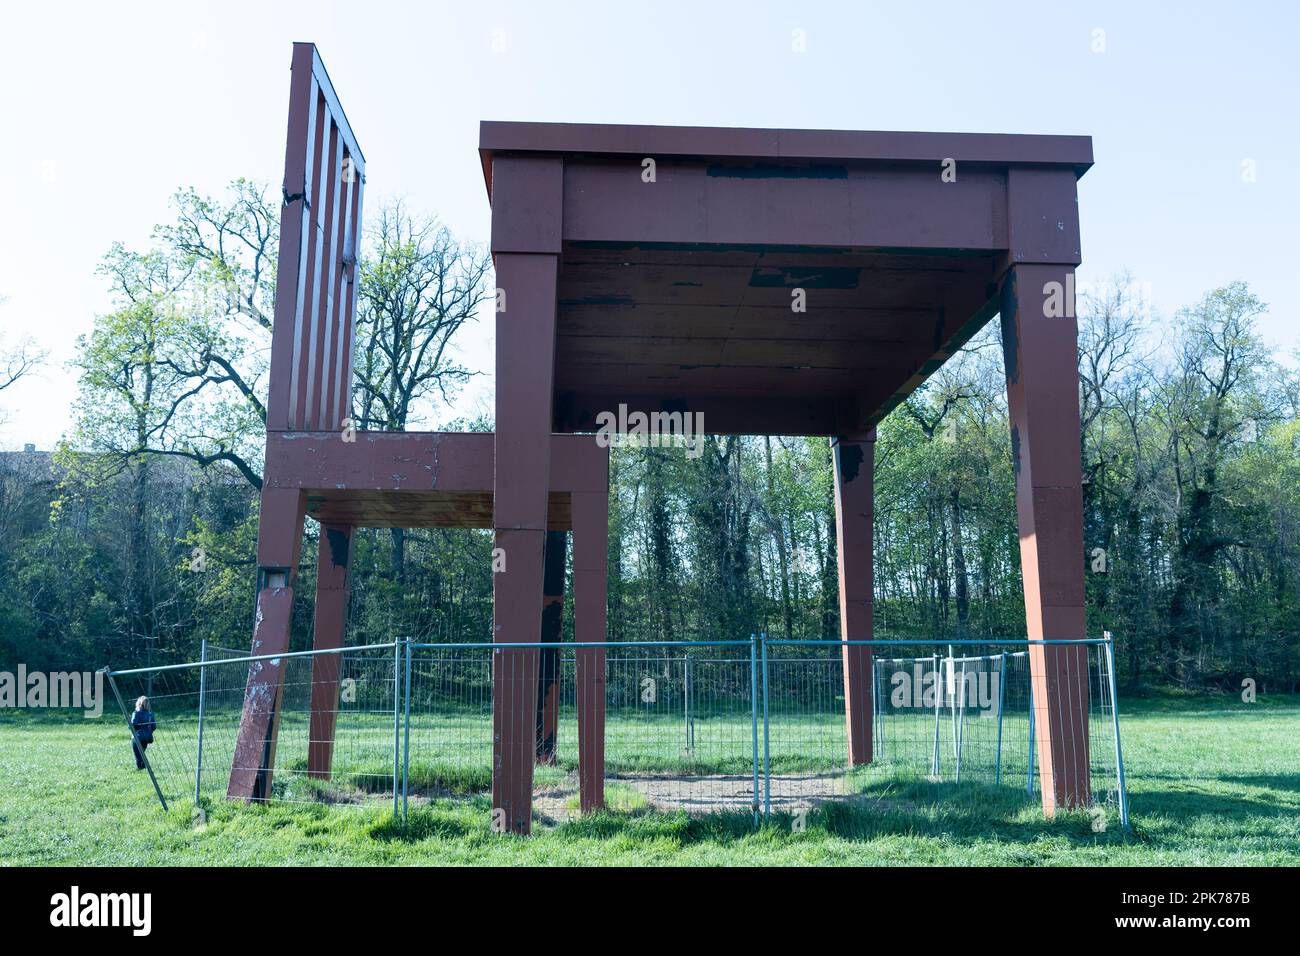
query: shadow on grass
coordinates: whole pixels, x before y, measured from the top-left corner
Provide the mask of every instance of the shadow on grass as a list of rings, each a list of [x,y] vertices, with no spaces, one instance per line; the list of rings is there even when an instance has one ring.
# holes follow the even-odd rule
[[[491,771],[488,765],[462,765],[446,763],[429,764],[414,763],[409,767],[408,786],[410,794],[432,798],[442,796],[470,796],[491,790]],[[342,794],[352,791],[368,794],[391,794],[393,785],[393,769],[391,764],[378,763],[357,767],[335,767],[329,780],[306,778],[307,763],[305,759],[300,759],[283,768],[307,782],[316,789],[324,802],[331,802],[330,793]]]
[[[411,810],[406,821],[393,817],[389,817],[371,826],[368,832],[371,837],[382,842],[416,843],[428,839],[461,839],[476,833],[481,833],[487,828],[472,823],[463,813],[452,812],[432,807]],[[481,815],[486,819],[487,810],[486,805],[481,810]]]
[[[1238,823],[1247,828],[1265,818],[1297,818],[1297,807],[1293,801],[1283,801],[1267,795],[1239,796],[1193,789],[1165,790],[1145,789],[1130,796],[1130,810],[1135,814],[1169,817],[1211,816],[1220,821]],[[1260,785],[1280,788],[1277,783]],[[1262,777],[1257,779],[1264,781],[1277,778]],[[1215,783],[1229,778],[1215,778]]]
[[[1121,688],[1119,699],[1121,722],[1125,717],[1176,716],[1197,719],[1217,719],[1227,715],[1248,714],[1300,707],[1300,695],[1279,693],[1260,694],[1253,703],[1244,703],[1237,692],[1190,692],[1167,689],[1151,689],[1140,693],[1126,692]]]
[[[1018,787],[916,780],[865,783],[855,795],[830,798],[803,812],[776,809],[757,831],[751,811],[721,811],[695,817],[683,811],[659,811],[636,801],[615,801],[615,808],[572,819],[538,832],[557,840],[625,838],[634,842],[671,841],[680,845],[733,843],[758,839],[770,841],[834,838],[858,843],[899,836],[1031,845],[1045,837],[1089,846],[1117,844],[1146,838],[1121,831],[1112,808],[1102,817],[1086,810],[1062,812],[1050,820],[1043,817],[1039,803]],[[388,816],[368,828],[369,835],[378,841],[414,843],[427,839],[490,838],[489,768],[420,764],[411,767],[411,795],[429,800],[430,805],[412,808],[406,822]],[[1184,812],[1213,813],[1237,817],[1284,814],[1294,809],[1253,800],[1197,794],[1146,793],[1137,802],[1158,811],[1181,806]],[[372,791],[391,786],[391,776],[355,770],[337,774],[328,786]],[[1276,778],[1259,778],[1276,786]],[[1284,778],[1294,788],[1296,779]]]
[[[1037,796],[1028,796],[1022,788],[972,783],[935,782],[921,779],[901,783],[873,785],[856,799],[823,803],[809,817],[817,816],[828,833],[847,840],[868,840],[892,836],[922,836],[1030,844],[1044,837],[1063,838],[1076,844],[1121,843],[1132,837],[1119,827],[1117,812],[1112,808],[1059,811],[1051,820],[1044,816]],[[794,818],[787,814],[782,822],[789,824]]]
[[[1300,793],[1300,774],[1247,774],[1243,775],[1219,775],[1213,779],[1224,782]]]
[[[776,812],[757,830],[751,811],[722,811],[700,816],[639,806],[604,811],[568,820],[554,827],[535,826],[535,839],[563,842],[619,840],[630,846],[670,843],[682,848],[702,845],[725,846],[757,842],[772,846],[833,839],[863,844],[888,837],[926,838],[946,843],[984,842],[1013,846],[1024,864],[1033,864],[1038,856],[1035,846],[1048,839],[1057,845],[1097,847],[1150,842],[1145,836],[1122,833],[1110,812],[1108,829],[1096,833],[1093,816],[1085,810],[1061,813],[1053,820],[1044,819],[1036,801],[1027,801],[1022,792],[973,784],[919,782],[882,788],[878,792],[830,799],[804,813]],[[358,826],[365,837],[378,843],[414,845],[424,841],[464,841],[468,846],[503,839],[491,831],[491,799],[485,794],[433,798],[428,805],[412,806],[405,822],[380,809],[361,817],[339,817],[324,804],[258,804],[246,808],[206,807],[221,827],[247,812],[272,829],[300,827],[305,836]],[[1236,807],[1213,801],[1190,802],[1181,812],[1259,814],[1266,807],[1236,800]],[[1178,808],[1162,794],[1148,794],[1154,804]],[[177,811],[173,821],[177,826],[187,823]]]
[[[886,837],[900,836],[989,841],[1029,845],[1048,837],[1088,846],[1121,844],[1141,838],[1121,830],[1114,809],[1106,811],[1106,829],[1096,830],[1098,817],[1086,810],[1060,812],[1051,820],[1043,818],[1039,804],[1026,798],[1022,791],[971,784],[930,783],[923,781],[879,792],[829,800],[804,813],[776,812],[756,831],[751,812],[721,812],[693,818],[684,812],[602,812],[565,823],[555,831],[563,837],[626,838],[641,840],[669,838],[683,845],[707,843],[725,844],[759,839],[796,840],[832,837],[853,842],[866,842]]]

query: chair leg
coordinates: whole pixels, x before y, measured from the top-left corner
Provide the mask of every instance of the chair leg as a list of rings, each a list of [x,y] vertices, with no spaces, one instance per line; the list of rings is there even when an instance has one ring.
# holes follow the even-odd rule
[[[288,652],[295,588],[305,512],[305,494],[297,489],[264,488],[262,492],[258,544],[257,610],[250,656],[273,655]],[[227,798],[246,801],[270,799],[286,660],[252,661],[249,670],[242,713],[228,787]]]
[[[1053,296],[1073,295],[1072,266],[1022,264],[1014,266],[1003,281],[1001,315],[1028,636],[1031,641],[1079,640],[1085,637],[1083,527],[1077,379],[1077,324],[1072,301],[1067,308],[1047,307]],[[1086,647],[1080,644],[1030,644],[1029,652],[1043,809],[1050,817],[1058,807],[1074,808],[1090,803],[1088,723],[1089,691]]]
[[[556,761],[559,705],[561,656],[559,647],[540,648],[537,718],[536,760],[539,765],[554,765]],[[567,531],[547,531],[545,549],[543,612],[540,642],[549,644],[558,643],[562,636],[563,622],[565,565],[567,549]]]
[[[558,257],[551,255],[497,253],[495,260],[497,283],[504,293],[505,308],[497,313],[496,346],[496,406],[494,512],[495,546],[506,567],[494,574],[494,641],[499,644],[536,644],[542,627],[544,545],[547,532],[552,415],[552,387]],[[537,647],[501,647],[493,655],[493,827],[520,835],[530,832],[534,763],[536,759],[536,718],[539,664]]]
[[[573,493],[572,500],[574,539],[574,589],[575,637],[578,644],[575,679],[579,745],[580,808],[584,814],[604,808],[606,679],[606,655],[604,646],[582,648],[583,643],[603,644],[607,639],[608,497],[606,493]]]
[[[843,437],[833,440],[841,641],[863,641],[872,640],[873,620],[873,476],[875,432],[857,440]],[[872,645],[845,645],[840,648],[842,653],[849,766],[869,764],[872,759]]]
[[[350,552],[352,526],[338,524],[321,525],[318,556],[313,650],[340,649],[344,644],[350,586]],[[341,656],[337,654],[323,654],[312,658],[311,708],[308,750],[308,776],[328,780],[331,775],[339,692]]]

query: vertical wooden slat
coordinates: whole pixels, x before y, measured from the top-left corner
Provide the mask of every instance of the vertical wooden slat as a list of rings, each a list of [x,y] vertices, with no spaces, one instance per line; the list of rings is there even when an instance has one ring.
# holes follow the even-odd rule
[[[334,386],[331,400],[330,417],[335,426],[339,426],[344,418],[350,415],[351,369],[351,356],[353,348],[352,324],[353,320],[354,287],[358,277],[357,260],[359,256],[359,228],[357,210],[360,188],[360,173],[353,165],[351,181],[347,183],[342,253],[340,259],[340,277],[338,307],[340,317],[338,322],[339,346],[335,353]],[[354,161],[350,151],[345,158],[349,161]]]
[[[333,216],[334,226],[330,262],[329,315],[319,393],[318,416],[320,429],[334,430],[340,426],[334,413],[336,392],[339,386],[338,367],[342,344],[341,331],[344,309],[342,299],[345,281],[343,258],[347,242],[352,184],[344,179],[343,170],[348,154],[340,136],[340,152],[338,164],[333,172],[336,182],[337,197]]]
[[[311,385],[309,375],[316,334],[316,316],[318,308],[321,236],[320,224],[323,213],[323,168],[329,147],[327,133],[332,125],[323,93],[318,93],[316,109],[317,117],[313,157],[313,173],[309,180],[310,226],[304,239],[305,247],[301,303],[296,317],[295,330],[294,382],[291,393],[292,403],[289,427],[300,430],[308,428],[305,413]]]
[[[343,140],[332,117],[330,117],[329,155],[325,162],[325,211],[321,218],[321,248],[320,279],[316,290],[321,303],[317,310],[316,338],[312,343],[312,363],[308,370],[307,406],[303,407],[303,418],[307,423],[307,429],[314,432],[329,427],[321,419],[321,394],[328,386],[325,373],[329,355],[329,343],[334,323],[334,273],[338,266],[338,219],[339,167],[343,162]]]
[[[347,299],[346,323],[344,329],[345,349],[343,355],[343,368],[340,397],[341,407],[340,416],[351,415],[351,397],[353,377],[355,335],[355,322],[359,283],[359,261],[361,253],[361,224],[364,205],[363,199],[365,185],[364,164],[354,156],[356,178],[353,203],[351,234],[353,238],[353,255],[356,262],[352,269]]]
[[[318,247],[314,291],[316,297],[310,323],[311,334],[308,343],[306,374],[302,420],[304,430],[315,430],[319,427],[318,416],[318,395],[321,383],[325,339],[331,314],[330,279],[333,263],[334,216],[337,211],[336,195],[337,175],[333,172],[341,158],[338,128],[331,118],[327,135],[328,149],[322,157],[321,182],[321,213],[317,220]]]
[[[272,340],[272,359],[267,410],[267,426],[270,431],[288,427],[291,414],[297,317],[301,312],[304,266],[304,242],[308,234],[310,211],[308,185],[312,172],[318,88],[313,72],[313,50],[306,44],[295,46],[292,68],[289,119],[287,132],[280,249]]]

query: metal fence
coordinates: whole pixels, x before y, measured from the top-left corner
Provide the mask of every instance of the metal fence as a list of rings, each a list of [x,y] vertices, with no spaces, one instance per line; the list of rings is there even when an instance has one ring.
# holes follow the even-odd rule
[[[1034,699],[1028,658],[1035,642],[851,642],[779,641],[760,636],[749,641],[510,645],[540,651],[534,813],[545,820],[565,820],[578,810],[578,653],[598,647],[605,649],[604,795],[609,809],[708,812],[796,813],[829,800],[868,800],[879,806],[902,810],[949,800],[974,800],[1014,807],[1035,802],[1040,782],[1035,763],[1047,701]],[[391,801],[394,813],[435,800],[478,799],[491,788],[493,755],[493,656],[501,645],[397,643],[279,655],[284,673],[276,746],[262,758],[271,771],[270,799],[361,806]],[[160,802],[224,798],[249,677],[272,660],[206,644],[199,663],[105,672],[128,720],[136,696],[148,696],[158,727],[143,757]],[[1127,802],[1116,708],[1113,645],[1108,639],[1067,643],[1087,659],[1086,725],[1055,745],[1086,751],[1091,805],[1113,811],[1127,827]],[[849,767],[842,652],[846,645],[872,645],[870,762]]]
[[[1038,739],[1047,720],[1048,700],[1036,698],[1028,660],[1031,646],[1069,648],[1086,668],[1087,687],[1062,688],[1086,716],[1080,722],[1060,721],[1056,749],[1065,759],[1079,759],[1087,766],[1089,806],[1113,809],[1125,828],[1129,821],[1115,695],[1112,642],[1108,639],[1065,642],[1013,642],[991,649],[986,642],[875,642],[872,663],[871,761],[846,768],[847,737],[840,649],[847,642],[763,641],[764,809],[803,810],[825,799],[855,795],[884,806],[908,808],[945,800],[997,801],[1009,807],[1039,794]],[[835,656],[811,652],[820,643]]]

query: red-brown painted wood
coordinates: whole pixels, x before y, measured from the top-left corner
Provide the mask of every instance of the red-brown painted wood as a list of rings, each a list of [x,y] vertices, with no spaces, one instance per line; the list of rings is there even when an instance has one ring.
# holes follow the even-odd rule
[[[349,573],[352,529],[351,525],[321,524],[318,551],[313,650],[337,649],[344,646],[350,583]],[[331,773],[336,721],[339,703],[340,655],[324,654],[311,659],[311,693],[307,773],[312,777],[329,780]]]
[[[505,434],[386,433],[343,430],[350,409],[357,260],[365,162],[319,57],[312,44],[295,44],[292,65],[279,267],[268,404],[266,461],[259,542],[259,594],[253,653],[287,651],[303,516],[308,513],[322,521],[315,630],[317,648],[343,646],[346,617],[350,528],[357,526],[496,527],[510,567],[495,583],[506,591],[537,592],[537,600],[498,602],[497,628],[519,641],[536,640],[540,618],[540,542],[547,529],[562,532],[572,526],[572,496],[583,493],[604,554],[609,453],[588,436],[549,435],[550,354],[554,343],[555,280],[563,165],[560,161],[520,164],[517,175],[502,176],[506,196],[515,187],[514,212],[497,241],[498,259],[498,283],[518,290],[514,310],[501,321],[519,334],[500,351],[526,394],[530,382],[536,394],[498,411]],[[536,652],[505,653],[493,663],[499,682],[495,698],[499,770],[494,775],[513,814],[510,829],[527,829],[535,732],[532,709],[537,697]],[[228,793],[234,799],[262,798],[270,793],[283,678],[282,661],[257,663],[251,671]],[[338,658],[314,658],[309,774],[329,776],[338,688]],[[604,584],[601,580],[599,614],[590,609],[579,628],[588,641],[604,635]],[[555,694],[542,694],[553,727]],[[583,588],[589,605],[598,588],[588,581]],[[548,327],[532,327],[539,313]],[[498,448],[506,463],[498,474]]]
[[[363,193],[365,162],[314,45],[298,42],[293,49],[289,114],[267,421],[267,431],[337,429],[350,410],[352,351],[352,321],[356,300],[355,264]]]
[[[1010,163],[1067,166],[1080,176],[1093,164],[1091,137],[1079,136],[969,133],[736,128],[484,121],[480,125],[480,153],[490,191],[492,154],[507,151],[549,154],[604,154],[629,157],[698,156],[732,159],[843,160],[868,158],[891,164],[898,163],[937,165],[952,156],[964,163],[1004,166]]]
[[[498,408],[520,409],[520,395],[539,396],[538,378],[550,378],[549,424],[511,425],[512,443],[525,431],[593,429],[598,416],[623,406],[643,412],[703,413],[705,432],[838,434],[836,472],[842,635],[853,640],[871,637],[871,505],[869,437],[877,423],[922,383],[997,312],[1001,277],[1030,263],[1070,268],[1080,260],[1075,182],[1093,163],[1089,138],[915,133],[706,129],[483,123],[479,148],[493,208],[493,248],[499,253],[557,251],[561,276],[553,338],[535,345],[537,369],[516,389],[517,368],[498,362]],[[1079,723],[1075,652],[1037,649],[1033,664],[1041,704],[1057,712],[1055,736],[1043,743],[1041,765],[1057,801],[1076,802],[1085,772],[1063,748]],[[1045,535],[1051,544],[1027,545],[1059,571],[1082,528],[1073,509],[1055,530],[1037,502],[1060,497],[1059,490],[1025,486],[1018,495],[1024,541]],[[871,760],[870,650],[850,647],[844,650],[846,712],[852,764]],[[1044,592],[1038,568],[1026,553],[1026,595],[1031,634],[1062,628],[1082,634],[1081,606]],[[1072,347],[1053,347],[1052,389],[1011,394],[1029,419],[1075,401]],[[1040,453],[1079,471],[1077,406],[1072,421],[1062,417]],[[562,166],[562,202],[555,203],[556,163]],[[541,481],[519,494],[540,500]],[[955,161],[955,179],[942,176],[946,161]],[[653,182],[645,174],[647,158],[655,161]]]
[[[339,430],[350,406],[356,252],[365,162],[314,47],[299,43],[294,53],[268,420],[267,466],[259,544],[258,647],[286,648],[303,514],[338,524],[492,526],[507,566],[494,580],[496,643],[531,642],[541,634],[547,533],[573,527],[575,632],[581,644],[604,640],[606,595],[607,453],[589,437],[550,434],[592,428],[598,414],[618,409],[704,413],[706,432],[837,435],[836,494],[842,633],[855,640],[871,636],[871,453],[874,426],[1003,306],[1027,612],[1031,636],[1082,636],[1082,542],[1073,318],[1053,326],[1024,289],[1069,275],[1080,259],[1075,181],[1093,162],[1087,137],[828,131],[746,130],[484,123],[479,146],[493,209],[492,246],[504,308],[497,316],[497,432],[493,435],[357,435],[347,443]],[[1038,706],[1045,810],[1087,799],[1086,663],[1077,649],[1036,647],[1030,658]],[[508,831],[528,832],[538,735],[539,665],[535,649],[495,648],[493,806]],[[270,791],[280,678],[270,669],[251,675],[230,794],[245,798]],[[577,650],[582,809],[603,805],[604,650]],[[870,650],[847,648],[843,660],[851,763],[870,761]],[[337,613],[327,609],[317,640],[332,641]],[[642,179],[645,158],[656,160],[656,182]],[[345,586],[322,591],[323,604],[337,603]],[[955,182],[939,175],[949,158],[957,162]],[[318,748],[314,771],[328,770],[328,755]]]
[[[573,493],[574,535],[573,562],[576,656],[575,690],[578,728],[580,809],[585,813],[604,808],[604,755],[606,699],[606,655],[604,646],[583,648],[582,644],[603,644],[607,639],[606,630],[608,565],[608,489]],[[608,479],[607,467],[600,472]]]
[[[297,489],[263,489],[257,551],[259,572],[256,618],[250,656],[272,655],[288,651],[293,606],[305,511],[305,495]],[[251,662],[227,792],[228,799],[263,800],[270,797],[284,677],[284,659]]]
[[[307,514],[322,517],[315,613],[315,649],[344,646],[351,528],[356,527],[492,527],[493,435],[489,433],[372,433],[361,431],[355,443],[343,442],[338,433],[289,433],[271,437],[266,486],[278,490],[307,490]],[[597,509],[591,534],[599,536],[592,546],[603,554],[606,547],[608,451],[587,435],[552,435],[548,542],[573,527],[571,498],[581,494],[588,510]],[[338,657],[324,656],[313,659],[308,774],[328,779],[330,774],[338,700]],[[592,571],[574,572],[584,591],[602,595],[585,606],[577,630],[588,640],[604,640],[605,619],[603,565],[599,582],[588,581]],[[542,694],[539,673],[539,701],[548,700],[546,723],[553,753],[559,696]],[[564,556],[561,549],[554,563],[561,576],[547,588],[547,595],[562,609]],[[559,632],[542,631],[542,641],[559,640]],[[331,521],[327,516],[347,512],[346,522]],[[414,475],[433,488],[415,486]],[[324,487],[332,475],[335,488]]]
[[[538,764],[554,765],[556,761],[561,680],[561,656],[559,647],[540,648],[537,712],[536,755]],[[543,643],[558,643],[562,637],[567,533],[561,530],[547,530],[544,557],[544,582],[542,624],[539,640]]]
[[[875,433],[866,436],[837,438],[832,441],[836,523],[841,641],[870,641],[873,633],[873,509]],[[872,759],[872,649],[870,645],[843,645],[841,649],[849,766],[869,764]]]
[[[307,502],[303,489],[274,483],[270,444],[274,435],[292,430],[340,427],[334,410],[350,407],[350,381],[332,373],[332,368],[350,366],[351,332],[341,327],[348,322],[355,292],[355,264],[364,160],[314,45],[300,42],[293,47],[279,254],[266,425],[268,434],[267,477],[262,490],[258,548],[258,603],[252,650],[253,655],[288,651],[294,587]],[[264,799],[270,796],[283,683],[283,661],[266,661],[252,664],[227,793],[233,799]],[[332,621],[334,599],[327,594],[320,626],[341,633],[341,623]],[[328,767],[328,758],[317,749],[317,763]]]
[[[540,630],[543,592],[543,548],[547,525],[552,416],[551,405],[555,325],[557,256],[498,252],[495,259],[498,288],[504,292],[504,308],[498,308],[496,328],[496,375],[501,384],[496,393],[496,415],[493,518],[497,553],[504,557],[507,570],[494,574],[494,642],[507,644],[536,642]],[[524,834],[530,832],[532,787],[535,750],[538,652],[535,648],[498,649],[494,655],[494,722],[493,813],[504,816],[504,830]]]
[[[863,247],[890,249],[962,249],[994,251],[1006,248],[1005,222],[995,212],[1005,206],[1005,176],[997,170],[969,168],[953,183],[942,182],[939,166],[892,169],[886,173],[860,163],[787,166],[766,175],[766,168],[750,163],[727,164],[659,156],[655,183],[642,182],[640,157],[592,162],[577,158],[565,162],[564,241],[574,243],[638,242],[672,244]]]
[[[1072,289],[1072,266],[1019,264],[1012,268],[1003,284],[1001,311],[1028,637],[1034,641],[1078,640],[1085,637],[1084,566],[1077,368],[1077,322],[1073,313],[1073,295],[1067,295],[1069,315],[1048,315],[1049,297]],[[1058,808],[1082,807],[1090,801],[1088,742],[1089,687],[1086,646],[1031,645],[1029,652],[1043,809],[1049,816]]]
[[[493,650],[493,759],[492,808],[495,827],[501,832],[524,834],[530,833],[533,772],[536,747],[536,718],[539,653],[536,648],[504,647]],[[546,530],[497,528],[494,544],[505,556],[505,570],[494,572],[494,634],[496,643],[534,643],[540,631],[543,565],[543,541]]]

